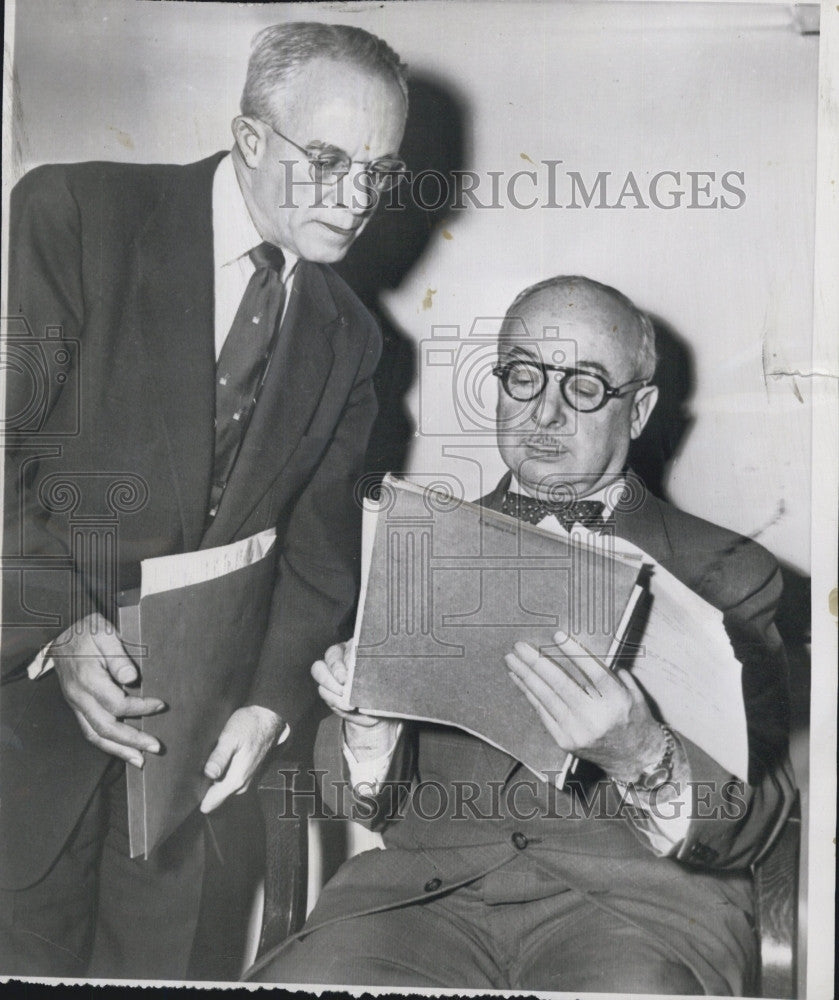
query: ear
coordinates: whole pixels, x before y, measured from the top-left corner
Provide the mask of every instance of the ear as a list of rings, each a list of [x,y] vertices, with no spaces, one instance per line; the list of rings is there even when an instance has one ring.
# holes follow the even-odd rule
[[[267,126],[257,119],[241,115],[234,118],[231,125],[236,147],[245,163],[250,169],[254,169],[260,162],[265,152],[267,141]]]
[[[639,437],[643,430],[656,404],[658,397],[658,388],[654,386],[647,386],[635,392],[632,407],[630,431],[630,436],[633,440]]]

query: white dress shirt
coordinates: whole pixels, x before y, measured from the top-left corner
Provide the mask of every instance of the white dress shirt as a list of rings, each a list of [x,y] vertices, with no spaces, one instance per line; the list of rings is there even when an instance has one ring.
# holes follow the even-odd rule
[[[229,332],[248,283],[255,269],[248,255],[251,250],[263,242],[250,217],[234,168],[232,156],[227,154],[220,162],[214,175],[212,195],[212,208],[214,263],[214,299],[215,355],[217,360]],[[285,260],[283,279],[285,290],[283,317],[288,304],[298,257],[282,247]]]
[[[219,162],[213,178],[212,195],[212,214],[214,269],[214,331],[215,357],[218,358],[236,315],[240,303],[255,268],[248,255],[251,250],[263,242],[251,218],[235,172],[232,156],[228,154]],[[283,250],[285,261],[283,275],[285,294],[283,317],[286,313],[298,257],[287,250]],[[54,667],[46,649],[40,651],[27,669],[29,678],[35,680]]]

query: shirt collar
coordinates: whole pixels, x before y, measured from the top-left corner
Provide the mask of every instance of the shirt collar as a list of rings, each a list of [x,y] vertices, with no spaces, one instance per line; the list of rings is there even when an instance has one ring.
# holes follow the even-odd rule
[[[238,260],[263,241],[251,218],[235,172],[232,156],[228,154],[220,160],[213,179],[212,200],[212,213],[214,252],[215,267],[224,267]],[[282,247],[285,260],[283,279],[288,277],[296,265],[298,257]]]

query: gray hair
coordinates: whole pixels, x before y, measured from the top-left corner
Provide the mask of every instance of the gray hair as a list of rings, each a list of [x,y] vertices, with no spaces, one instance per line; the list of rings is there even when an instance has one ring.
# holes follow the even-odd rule
[[[395,83],[408,104],[407,68],[393,49],[378,37],[358,27],[307,22],[294,22],[266,27],[253,37],[245,85],[240,104],[242,114],[270,122],[276,106],[277,89],[290,82],[308,61],[318,58],[327,58],[352,64]]]
[[[506,312],[505,321],[517,318],[518,312],[530,298],[544,291],[558,291],[568,286],[579,285],[586,290],[607,296],[624,308],[635,318],[639,326],[640,342],[637,358],[637,367],[639,378],[651,380],[656,372],[657,360],[655,328],[649,316],[643,312],[624,294],[612,287],[583,276],[570,276],[560,275],[539,282],[525,289],[518,294]]]

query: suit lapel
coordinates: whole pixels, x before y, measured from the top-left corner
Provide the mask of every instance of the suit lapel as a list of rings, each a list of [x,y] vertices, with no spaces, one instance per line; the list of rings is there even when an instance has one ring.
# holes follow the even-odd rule
[[[637,505],[628,510],[623,510],[619,507],[614,511],[615,533],[617,537],[626,539],[663,565],[669,566],[673,558],[673,551],[661,511],[659,501],[643,486],[643,492]]]
[[[166,429],[172,469],[182,517],[185,549],[196,548],[203,528],[212,465],[214,401],[214,306],[212,196],[213,175],[222,153],[208,159],[183,168],[165,191],[136,242],[137,310],[150,368],[150,394],[155,397]]]
[[[322,396],[334,362],[332,335],[340,316],[321,269],[311,262],[299,261],[279,339],[259,399],[217,514],[201,542],[201,547],[221,544],[231,539],[287,463],[305,433]]]
[[[512,472],[508,471],[501,479],[494,490],[477,501],[480,505],[496,511],[500,513],[505,495],[509,488],[512,478]]]

